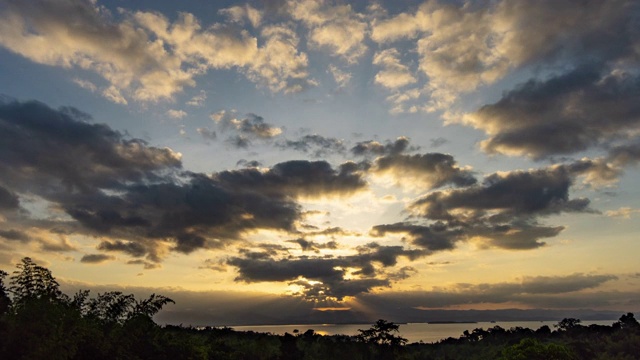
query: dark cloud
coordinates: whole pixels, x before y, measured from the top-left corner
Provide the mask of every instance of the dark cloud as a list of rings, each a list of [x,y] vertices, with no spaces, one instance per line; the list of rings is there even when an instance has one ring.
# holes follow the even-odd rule
[[[418,150],[418,148],[410,145],[409,139],[405,137],[400,137],[393,142],[387,140],[386,145],[376,141],[366,141],[357,143],[351,150],[354,155],[368,157],[374,156],[377,158],[372,163],[365,161],[359,164],[360,168],[374,173],[391,175],[399,182],[411,186],[418,186],[433,189],[447,185],[462,186],[474,185],[477,181],[470,170],[459,167],[452,155],[439,153],[431,153],[410,155],[405,152]]]
[[[181,233],[176,236],[177,245],[173,249],[181,253],[188,254],[199,249],[204,248],[207,241],[204,236],[201,236],[197,234],[187,233]]]
[[[626,0],[614,0],[605,2],[592,1],[582,2],[578,6],[572,1],[554,1],[532,2],[521,1],[496,3],[496,19],[486,18],[493,23],[517,24],[517,28],[500,41],[504,47],[501,51],[513,66],[525,69],[535,67],[537,76],[505,93],[499,101],[483,106],[465,119],[467,123],[486,132],[489,138],[481,144],[486,152],[528,156],[534,159],[544,159],[559,155],[577,154],[586,150],[608,148],[613,143],[637,139],[640,126],[640,106],[637,100],[640,94],[640,78],[637,71],[640,30],[638,24],[639,2]]]
[[[425,153],[427,154],[406,155],[402,154],[383,156],[376,159],[373,166],[372,171],[380,173],[388,173],[400,181],[406,181],[417,182],[433,189],[449,184],[456,186],[467,186],[475,184],[477,181],[471,171],[458,166],[453,156],[447,154],[435,153]]]
[[[490,153],[498,152],[522,154],[538,159],[554,155],[576,153],[626,135],[628,129],[637,127],[640,123],[640,79],[629,74],[619,73],[601,75],[599,67],[586,66],[544,81],[532,80],[509,92],[495,104],[482,106],[474,115],[478,124],[491,134],[491,138],[483,143],[483,148]]]
[[[241,167],[252,168],[256,168],[262,166],[262,163],[256,160],[251,160],[251,161],[243,159],[237,161],[236,166]]]
[[[346,230],[340,227],[330,227],[322,229],[315,226],[305,225],[300,226],[303,227],[305,231],[300,232],[304,237],[327,236],[334,238],[337,236],[358,236],[362,235],[358,232]]]
[[[232,124],[239,132],[247,135],[265,139],[274,137],[281,133],[280,129],[269,124],[265,122],[263,118],[257,115],[253,114],[247,114],[246,118],[240,119],[235,119]]]
[[[504,217],[544,215],[554,213],[578,211],[587,211],[589,203],[587,199],[569,199],[569,189],[574,179],[573,175],[563,167],[551,167],[534,170],[492,174],[484,178],[483,184],[455,190],[434,192],[418,200],[413,204],[413,208],[419,210],[421,214],[430,219],[450,220],[456,217],[450,211],[456,209],[463,209],[473,211],[498,211],[491,218],[497,220]]]
[[[129,139],[105,125],[86,123],[88,116],[69,108],[54,110],[41,103],[11,101],[0,104],[0,169],[3,184],[0,190],[0,201],[4,208],[16,208],[19,194],[24,193],[43,198],[75,220],[47,224],[47,229],[58,229],[67,233],[81,233],[108,238],[98,245],[98,250],[123,252],[135,257],[145,256],[154,263],[161,260],[160,242],[173,241],[172,251],[188,253],[201,248],[219,248],[240,238],[244,232],[256,229],[273,229],[294,232],[294,222],[300,217],[300,206],[293,200],[292,195],[317,196],[335,194],[347,195],[366,186],[361,174],[346,164],[335,170],[326,162],[291,162],[278,164],[264,173],[249,169],[209,176],[181,171],[180,156],[168,149],[155,148],[138,139]],[[43,242],[43,246],[62,248],[60,244]],[[234,180],[255,177],[252,181],[225,181],[235,176]],[[28,221],[28,214],[23,214],[23,221]],[[260,124],[254,117],[252,124]]]
[[[270,243],[262,243],[258,244],[254,244],[249,248],[243,248],[239,249],[239,253],[246,258],[257,260],[258,259],[268,259],[279,256],[285,256],[288,258],[290,257],[288,256],[290,248],[286,246],[278,244]]]
[[[404,222],[374,226],[370,235],[378,237],[384,236],[388,233],[395,233],[406,234],[410,243],[431,251],[436,251],[453,249],[456,242],[465,239],[463,229],[448,226],[442,222],[438,222],[430,225],[422,225]]]
[[[418,271],[414,268],[410,266],[405,266],[396,271],[397,272],[392,272],[387,275],[387,278],[393,281],[400,281],[408,278],[418,273]]]
[[[332,154],[344,154],[346,151],[346,147],[343,140],[329,137],[325,137],[315,134],[309,134],[303,136],[297,140],[283,140],[276,142],[275,146],[281,149],[290,149],[306,153],[310,153],[312,156],[317,158]]]
[[[355,296],[359,294],[368,292],[375,287],[389,287],[392,281],[397,281],[400,276],[408,275],[411,271],[386,272],[381,269],[396,266],[399,257],[403,257],[413,260],[426,255],[424,250],[408,250],[400,246],[383,246],[376,243],[372,243],[355,248],[358,254],[347,256],[304,257],[276,259],[264,252],[245,252],[243,257],[232,257],[226,263],[237,268],[239,274],[235,281],[254,282],[281,282],[285,281],[292,285],[300,286],[301,290],[294,295],[315,301],[331,299],[340,300],[347,296]],[[293,240],[302,246],[311,249],[318,244],[309,242]]]
[[[224,132],[234,132],[235,134],[228,137],[226,142],[231,145],[238,148],[247,148],[252,144],[252,140],[269,140],[281,134],[282,130],[279,128],[265,122],[263,117],[253,114],[248,114],[244,117],[239,117],[237,111],[232,111],[222,110],[210,116],[220,128]],[[203,136],[208,135],[215,135],[211,131],[204,129],[201,133]]]
[[[612,275],[596,275],[574,274],[567,276],[546,276],[524,277],[521,284],[522,292],[532,294],[558,294],[583,290],[597,287],[605,282],[618,279]]]
[[[80,261],[84,263],[96,264],[115,259],[115,257],[109,255],[103,254],[87,254],[82,257]]]
[[[302,251],[311,251],[318,252],[322,249],[337,249],[339,244],[335,241],[331,241],[324,243],[320,243],[302,238],[299,238],[294,240],[288,240],[288,242],[298,244],[301,248]]]
[[[325,161],[313,161],[297,160],[277,164],[267,171],[263,171],[253,168],[220,172],[214,175],[215,179],[225,186],[236,189],[242,189],[281,196],[310,196],[349,195],[365,188],[366,183],[361,172],[350,163],[343,164],[337,169],[333,169],[330,164]]]
[[[214,178],[199,174],[191,174],[183,185],[170,183],[150,185],[140,185],[130,188],[125,199],[129,206],[136,206],[140,212],[153,219],[152,226],[148,231],[148,236],[161,238],[166,237],[178,238],[178,250],[187,250],[204,242],[199,237],[207,238],[208,247],[220,247],[219,240],[232,240],[238,237],[243,231],[258,228],[292,230],[294,221],[299,217],[299,205],[286,199],[280,193],[269,195],[256,189],[238,184],[226,184]]]
[[[530,249],[539,247],[545,244],[541,239],[557,236],[564,228],[563,226],[547,226],[539,223],[538,219],[544,216],[566,212],[594,212],[589,206],[589,200],[584,198],[576,199],[569,199],[569,190],[576,177],[589,169],[593,165],[576,163],[568,165],[560,165],[542,169],[493,174],[486,177],[482,183],[461,188],[433,192],[415,201],[408,208],[415,215],[424,219],[425,223],[403,222],[372,227],[371,236],[383,236],[388,233],[406,234],[408,240],[412,244],[431,251],[453,249],[457,241],[465,241],[476,238],[487,240],[490,245],[508,249]]]
[[[27,242],[31,240],[31,237],[26,233],[22,231],[13,229],[3,230],[5,229],[0,229],[0,237],[9,240],[14,241]]]
[[[106,241],[102,241],[97,247],[98,250],[109,251],[117,251],[126,253],[134,257],[139,257],[143,256],[147,253],[147,249],[142,244],[134,242],[128,242],[116,241],[112,242]]]
[[[496,103],[484,106],[470,116],[473,122],[492,136],[481,144],[487,152],[524,155],[537,159],[547,158],[554,155],[574,154],[598,146],[606,146],[612,141],[628,138],[640,128],[640,106],[637,100],[640,96],[640,78],[632,74],[618,71],[609,72],[597,66],[582,66],[572,71],[546,80],[532,80],[507,93]]]
[[[573,274],[568,276],[534,277],[526,277],[517,282],[469,284],[462,283],[446,288],[437,288],[427,291],[391,292],[378,295],[376,300],[369,296],[363,296],[364,301],[387,301],[391,302],[390,306],[396,306],[428,309],[433,308],[444,308],[458,305],[516,303],[538,307],[557,308],[573,308],[580,307],[571,301],[573,301],[590,306],[605,305],[600,303],[602,299],[594,301],[593,293],[586,293],[582,291],[596,288],[609,281],[617,279],[614,275],[595,275]],[[579,297],[584,297],[586,301],[580,301]],[[610,299],[610,295],[603,297]]]
[[[248,149],[251,144],[251,140],[245,136],[241,135],[235,135],[237,136],[233,136],[226,138],[225,143],[237,148]]]
[[[640,161],[640,139],[636,139],[635,142],[630,142],[624,145],[614,147],[609,151],[607,160],[613,163],[614,165],[622,167],[630,165],[637,165]]]
[[[400,137],[392,142],[388,141],[384,144],[373,140],[358,142],[355,146],[350,149],[351,153],[357,156],[386,156],[397,155],[405,152],[406,151],[414,151],[419,149],[416,147],[410,146],[408,137]]]
[[[289,284],[301,286],[304,290],[292,294],[295,296],[301,296],[310,301],[326,301],[329,299],[343,300],[347,296],[353,296],[369,292],[372,288],[386,287],[390,287],[390,281],[385,279],[367,278],[369,279],[356,279],[342,280],[328,284],[326,283],[314,283],[302,280],[294,281]]]
[[[19,200],[18,196],[1,186],[0,187],[0,210],[11,210],[19,208]]]
[[[578,63],[586,61],[613,62],[633,59],[637,52],[638,35],[640,31],[637,25],[637,15],[640,9],[636,1],[625,0],[614,0],[606,2],[585,2],[578,5],[571,1],[546,1],[533,3],[525,1],[504,3],[505,15],[515,17],[510,19],[518,24],[525,24],[519,28],[525,31],[516,31],[512,40],[520,57],[528,64],[533,63],[557,64],[557,62]],[[525,22],[534,16],[540,20]]]
[[[402,246],[383,246],[373,242],[362,246],[357,246],[358,255],[352,257],[353,260],[358,263],[366,262],[378,262],[386,267],[395,266],[397,263],[397,259],[401,256],[408,258],[410,260],[414,260],[429,254],[422,250],[416,250],[406,249]]]
[[[326,282],[332,282],[343,278],[345,270],[337,268],[343,265],[342,261],[335,259],[309,258],[302,258],[291,260],[287,259],[277,260],[269,259],[267,260],[247,258],[231,258],[227,264],[237,267],[239,274],[235,280],[249,282],[280,281],[292,281],[302,277],[311,280],[316,280]]]
[[[77,119],[70,116],[78,113],[65,108],[61,111],[54,110],[43,104],[35,101],[25,102],[12,101],[0,104],[0,168],[5,186],[13,187],[16,191],[37,192],[50,198],[54,198],[57,191],[66,192],[74,190],[89,192],[98,187],[117,188],[126,182],[151,181],[158,179],[156,172],[160,170],[181,168],[180,156],[167,148],[163,149],[148,146],[144,141],[137,139],[126,139],[124,135],[102,124],[90,124],[85,122],[87,115]],[[36,169],[37,175],[31,170]]]
[[[92,209],[85,207],[78,206],[76,207],[70,207],[66,209],[67,213],[76,220],[86,227],[103,233],[108,233],[113,227],[148,227],[152,224],[148,220],[138,216],[125,216],[112,209]]]

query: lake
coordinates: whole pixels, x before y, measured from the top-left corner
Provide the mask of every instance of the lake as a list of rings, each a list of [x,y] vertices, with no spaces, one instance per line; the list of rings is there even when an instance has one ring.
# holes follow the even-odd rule
[[[432,343],[450,337],[456,338],[460,337],[465,330],[471,331],[476,328],[488,329],[497,326],[507,329],[514,327],[519,327],[528,328],[534,330],[546,325],[553,330],[558,321],[498,321],[494,322],[460,323],[438,323],[434,324],[424,323],[416,323],[400,324],[399,335],[407,339],[409,343],[419,342]],[[244,326],[231,326],[235,331],[252,331],[282,335],[286,332],[294,335],[294,330],[298,330],[300,334],[310,329],[321,335],[335,335],[339,334],[350,335],[358,335],[358,329],[367,329],[372,325],[362,324],[308,324],[304,325],[266,325]],[[602,320],[600,321],[584,321],[580,324],[586,326],[593,324],[610,326],[618,320]]]

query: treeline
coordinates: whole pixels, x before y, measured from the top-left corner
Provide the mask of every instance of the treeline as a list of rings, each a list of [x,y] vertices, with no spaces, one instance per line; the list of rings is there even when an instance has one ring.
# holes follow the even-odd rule
[[[239,332],[229,328],[199,328],[179,326],[159,326],[151,318],[172,299],[154,294],[144,299],[137,299],[132,295],[119,292],[109,292],[93,295],[84,289],[71,296],[62,293],[57,282],[49,270],[36,264],[29,258],[24,258],[11,275],[0,270],[0,359],[260,359],[267,360],[292,359],[498,359],[638,359],[640,355],[640,325],[631,313],[626,314],[611,326],[592,325],[583,327],[578,319],[564,319],[552,329],[547,326],[534,330],[519,327],[508,329],[498,327],[466,331],[457,339],[451,338],[432,344],[417,343],[406,345],[406,340],[398,335],[398,325],[382,320],[355,336],[340,335],[322,336],[310,330],[300,334],[277,335],[252,332]]]

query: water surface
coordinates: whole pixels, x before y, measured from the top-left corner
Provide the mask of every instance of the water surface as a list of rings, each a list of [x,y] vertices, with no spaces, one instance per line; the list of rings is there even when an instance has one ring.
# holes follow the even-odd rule
[[[496,322],[458,323],[438,323],[434,324],[424,323],[418,323],[400,324],[399,335],[407,339],[409,343],[420,342],[430,343],[451,337],[456,338],[460,337],[465,330],[471,331],[477,328],[487,329],[497,326],[507,329],[518,327],[529,328],[535,330],[545,325],[553,330],[558,321],[498,321]],[[307,324],[303,325],[265,325],[243,326],[231,326],[235,331],[251,331],[276,334],[281,335],[285,333],[295,334],[296,329],[300,334],[310,329],[321,335],[335,335],[339,334],[350,335],[358,335],[358,329],[367,329],[372,325],[358,324]],[[581,325],[587,326],[593,324],[610,326],[617,320],[602,320],[600,321],[587,321],[581,322]]]

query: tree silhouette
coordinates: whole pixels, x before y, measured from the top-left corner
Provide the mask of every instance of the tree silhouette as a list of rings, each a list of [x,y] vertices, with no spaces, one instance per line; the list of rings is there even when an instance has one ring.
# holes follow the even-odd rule
[[[559,323],[554,325],[555,328],[556,326],[559,330],[564,331],[568,331],[578,327],[581,321],[580,319],[570,318],[564,318],[564,319],[559,322]]]
[[[640,330],[640,324],[635,318],[633,313],[628,313],[626,314],[621,316],[619,320],[615,323],[614,322],[613,327],[617,329],[630,330]]]
[[[387,321],[380,318],[369,330],[358,330],[360,334],[355,337],[362,342],[393,346],[404,345],[408,340],[404,338],[393,334],[399,332],[399,325]]]
[[[13,296],[14,305],[19,306],[29,299],[47,299],[49,300],[64,299],[65,297],[59,289],[59,285],[48,269],[38,265],[29,257],[24,257],[17,266],[18,270],[14,271],[9,289],[9,291]]]
[[[8,311],[11,305],[11,301],[9,297],[8,290],[5,285],[4,283],[4,279],[8,274],[7,272],[0,270],[0,316]]]

